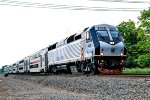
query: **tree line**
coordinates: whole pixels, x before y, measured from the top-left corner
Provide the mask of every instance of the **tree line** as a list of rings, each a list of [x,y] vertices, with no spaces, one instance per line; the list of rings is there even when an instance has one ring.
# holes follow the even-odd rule
[[[127,56],[126,67],[129,68],[133,68],[137,67],[142,68],[150,68],[150,8],[147,10],[143,10],[138,17],[138,21],[136,24],[134,21],[130,20],[126,22],[124,21],[122,22],[117,26],[121,34],[124,39],[125,44],[127,49]]]

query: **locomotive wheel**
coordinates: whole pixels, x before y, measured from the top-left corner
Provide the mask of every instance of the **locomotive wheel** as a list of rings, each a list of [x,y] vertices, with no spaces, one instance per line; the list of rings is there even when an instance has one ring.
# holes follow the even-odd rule
[[[82,72],[81,67],[82,66],[80,62],[76,64],[77,70],[78,72]]]
[[[52,72],[57,74],[58,73],[58,69],[57,66],[53,66],[52,68]]]
[[[95,64],[93,64],[89,63],[88,65],[87,63],[88,68],[89,68],[91,73],[94,75],[96,75],[98,72],[96,67]]]
[[[67,70],[68,74],[72,74],[69,63],[66,67],[67,67]]]
[[[89,73],[89,65],[88,64],[84,65],[86,64],[81,64],[82,73],[85,75]]]

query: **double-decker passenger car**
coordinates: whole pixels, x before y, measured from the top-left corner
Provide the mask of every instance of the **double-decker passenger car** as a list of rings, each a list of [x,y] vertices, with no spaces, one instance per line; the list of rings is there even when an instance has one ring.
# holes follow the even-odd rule
[[[14,73],[14,74],[18,72],[17,62],[18,63],[17,61],[16,63],[12,64],[12,73]]]
[[[27,62],[28,66],[27,64],[28,67],[27,68],[28,72],[45,72],[46,68],[44,67],[46,66],[45,63],[45,59],[48,59],[44,56],[46,56],[46,50],[47,52],[46,48],[44,49],[43,49],[33,54],[26,58]]]
[[[9,65],[8,68],[8,73],[13,73],[12,65]]]
[[[25,59],[23,59],[19,61],[18,64],[18,73],[24,73],[26,69],[25,63]]]

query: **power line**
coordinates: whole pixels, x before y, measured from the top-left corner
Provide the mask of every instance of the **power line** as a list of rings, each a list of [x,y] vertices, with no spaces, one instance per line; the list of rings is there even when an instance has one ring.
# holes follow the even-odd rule
[[[96,7],[82,6],[65,5],[50,4],[39,3],[27,2],[14,1],[10,0],[1,0],[0,3],[0,5],[16,6],[24,7],[28,7],[41,8],[58,9],[62,9],[75,10],[81,10],[96,11],[127,11],[138,12],[144,9],[145,8],[116,8],[102,7]]]
[[[146,1],[141,0],[143,1],[133,1],[121,0],[88,0],[91,1],[96,1],[109,2],[114,2],[127,3],[139,3],[150,4],[150,2]]]

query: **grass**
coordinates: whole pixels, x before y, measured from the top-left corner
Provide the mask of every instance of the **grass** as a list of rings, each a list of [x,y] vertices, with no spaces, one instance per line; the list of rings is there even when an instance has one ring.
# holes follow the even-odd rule
[[[150,68],[134,68],[128,69],[130,68],[126,68],[123,70],[123,74],[150,74]]]

